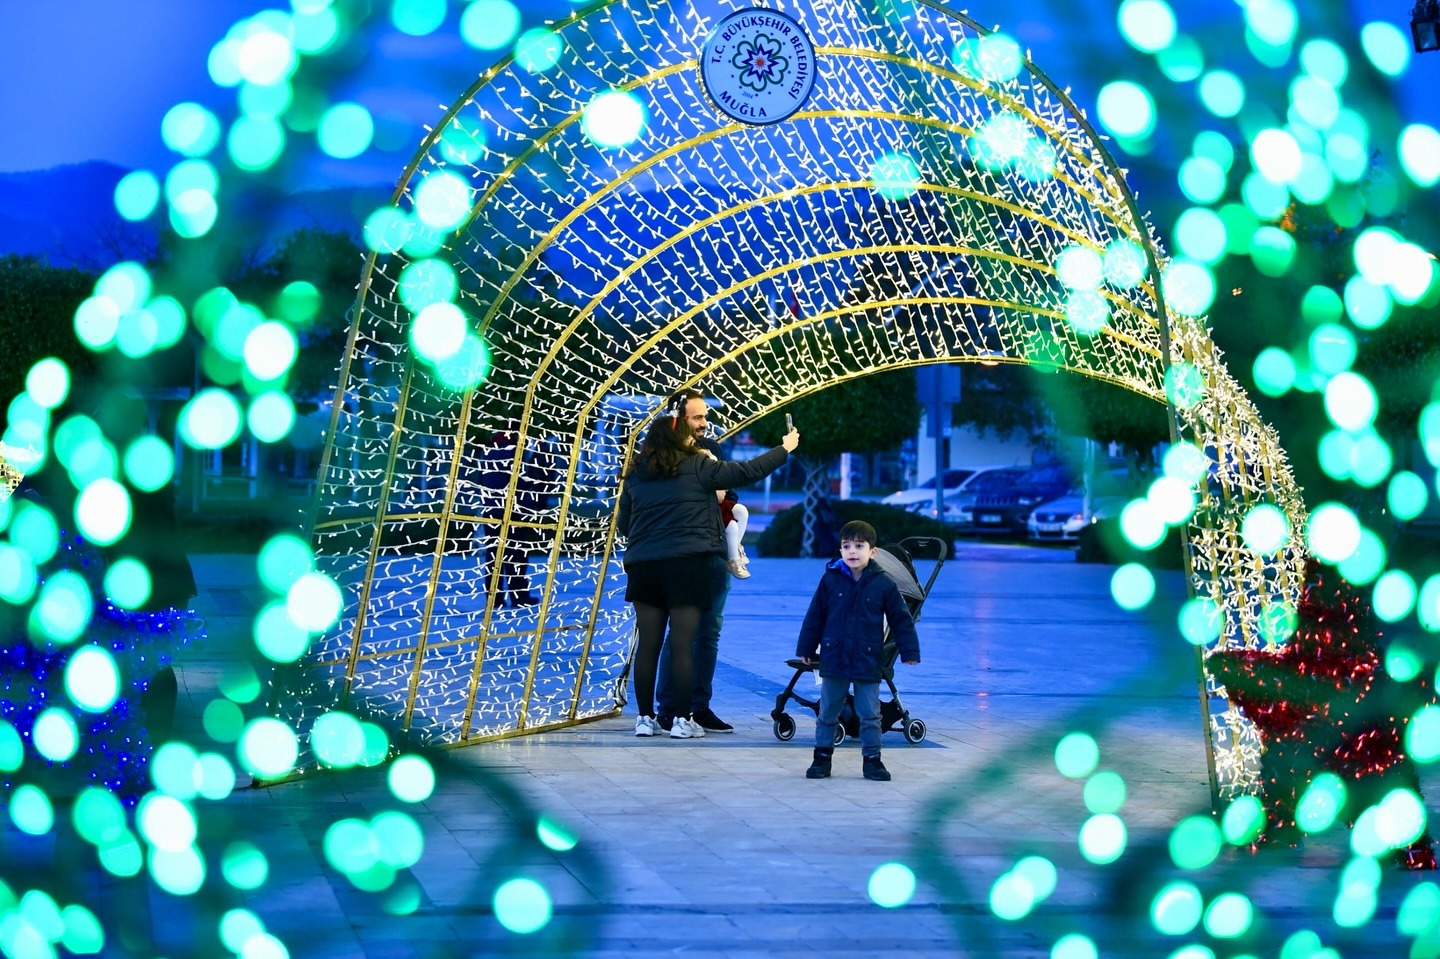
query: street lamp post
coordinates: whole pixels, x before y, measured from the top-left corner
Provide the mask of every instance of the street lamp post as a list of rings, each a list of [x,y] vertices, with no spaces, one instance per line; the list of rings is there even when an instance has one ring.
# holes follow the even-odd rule
[[[1417,0],[1412,13],[1411,28],[1414,47],[1417,53],[1440,50],[1440,0]]]

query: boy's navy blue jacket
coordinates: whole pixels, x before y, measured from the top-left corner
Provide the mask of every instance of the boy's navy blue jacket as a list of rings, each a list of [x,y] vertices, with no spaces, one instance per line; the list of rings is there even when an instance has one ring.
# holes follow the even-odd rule
[[[867,565],[857,581],[841,558],[827,565],[802,624],[797,645],[797,657],[814,659],[818,647],[820,676],[860,682],[878,682],[882,677],[882,649],[887,621],[903,662],[918,662],[920,658],[919,644],[912,618],[896,584],[873,563]]]

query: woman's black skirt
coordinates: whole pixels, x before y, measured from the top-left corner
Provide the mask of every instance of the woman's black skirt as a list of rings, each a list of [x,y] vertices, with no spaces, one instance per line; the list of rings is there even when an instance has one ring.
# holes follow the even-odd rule
[[[648,561],[626,562],[624,566],[627,577],[625,601],[663,608],[694,606],[706,612],[711,606],[712,575],[710,554],[702,554]]]

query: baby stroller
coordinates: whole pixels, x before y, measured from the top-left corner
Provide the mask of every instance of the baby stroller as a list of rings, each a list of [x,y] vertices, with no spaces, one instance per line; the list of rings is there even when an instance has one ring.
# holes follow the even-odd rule
[[[918,623],[923,604],[948,555],[948,543],[936,537],[914,536],[879,548],[874,559],[881,571],[897,584],[914,620]],[[880,722],[882,734],[898,727],[909,744],[920,743],[926,736],[926,725],[922,719],[913,719],[903,705],[893,680],[895,662],[898,656],[898,646],[887,633],[881,656],[882,676],[892,698],[880,703]],[[794,737],[797,727],[796,720],[785,711],[786,704],[792,700],[818,715],[820,701],[807,699],[794,689],[801,677],[817,669],[818,664],[807,664],[798,657],[785,661],[795,671],[784,691],[776,697],[775,707],[771,712],[773,733],[779,741],[788,741]],[[841,744],[846,736],[859,737],[859,721],[851,694],[841,712],[835,735],[835,745]],[[922,588],[912,561],[912,554],[933,554],[934,565]]]

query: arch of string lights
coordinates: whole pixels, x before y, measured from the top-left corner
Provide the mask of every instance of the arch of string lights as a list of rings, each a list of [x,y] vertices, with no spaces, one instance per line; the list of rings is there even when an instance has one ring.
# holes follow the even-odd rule
[[[567,725],[615,712],[632,643],[613,519],[621,466],[662,394],[691,385],[706,392],[720,433],[731,433],[792,398],[887,368],[979,359],[1082,372],[1168,405],[1176,442],[1189,454],[1195,507],[1186,526],[1190,584],[1211,627],[1200,652],[1281,642],[1301,585],[1304,551],[1296,536],[1270,556],[1245,547],[1238,525],[1255,504],[1273,503],[1296,530],[1305,514],[1281,447],[1216,353],[1203,320],[1208,280],[1167,259],[1116,166],[1082,112],[1008,42],[938,3],[911,3],[902,18],[850,0],[784,5],[816,45],[817,73],[811,98],[788,120],[763,126],[730,121],[707,97],[698,64],[708,33],[739,3],[613,0],[556,23],[549,43],[496,64],[444,113],[397,185],[394,217],[369,220],[372,255],[362,279],[320,478],[313,542],[319,564],[344,590],[344,614],[277,687],[277,707],[300,729],[337,701],[395,716],[422,742],[459,745]],[[518,431],[496,543],[523,537],[534,547],[541,602],[517,608],[500,605],[499,564],[483,562],[482,447],[494,433]],[[1258,734],[1207,675],[1199,697],[1211,733],[1212,785],[1221,796],[1258,790]],[[517,497],[517,478],[540,472],[540,505]]]

